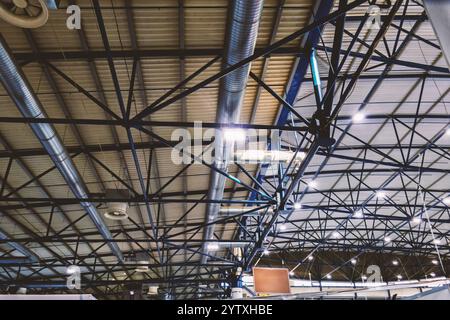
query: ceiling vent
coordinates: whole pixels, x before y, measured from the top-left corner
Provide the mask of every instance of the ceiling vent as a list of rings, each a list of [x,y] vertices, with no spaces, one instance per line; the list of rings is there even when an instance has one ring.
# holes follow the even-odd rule
[[[148,261],[144,260],[140,260],[138,261],[137,262],[137,267],[135,268],[135,272],[142,273],[148,272],[149,270],[149,266],[145,264],[148,264]]]
[[[149,256],[147,253],[141,252],[143,253],[137,253],[133,256],[129,258],[129,261],[136,264],[136,269],[135,267],[134,271],[140,273],[144,273],[149,271]]]
[[[147,294],[153,296],[158,295],[158,293],[159,287],[157,286],[149,286],[148,289]]]
[[[45,25],[47,21],[49,16],[49,12],[45,0],[0,0],[0,18],[12,25],[23,28],[37,28]]]
[[[106,189],[106,199],[124,199],[124,202],[116,202],[118,201],[107,202],[106,205],[107,207],[104,214],[105,218],[112,220],[124,220],[128,219],[128,204],[125,200],[129,198],[128,195],[128,191],[126,190]]]

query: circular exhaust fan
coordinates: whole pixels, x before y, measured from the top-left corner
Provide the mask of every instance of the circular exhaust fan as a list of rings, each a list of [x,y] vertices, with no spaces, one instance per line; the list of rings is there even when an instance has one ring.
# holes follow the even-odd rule
[[[125,203],[108,203],[107,206],[106,213],[105,211],[104,215],[107,219],[114,220],[124,220],[128,218],[127,209],[129,204]]]
[[[146,260],[140,260],[142,261],[137,261],[137,262],[139,265],[135,268],[135,272],[142,273],[148,272],[149,270],[149,266],[144,264],[146,264],[149,262]]]
[[[49,15],[48,9],[44,0],[0,0],[0,18],[13,25],[18,27],[25,28],[37,28],[43,26],[47,22]]]

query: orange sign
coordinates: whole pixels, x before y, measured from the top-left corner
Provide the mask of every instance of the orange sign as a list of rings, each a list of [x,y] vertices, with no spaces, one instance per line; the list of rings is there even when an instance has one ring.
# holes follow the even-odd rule
[[[253,272],[254,288],[257,293],[285,294],[290,294],[289,270],[285,268],[266,268],[254,267]]]

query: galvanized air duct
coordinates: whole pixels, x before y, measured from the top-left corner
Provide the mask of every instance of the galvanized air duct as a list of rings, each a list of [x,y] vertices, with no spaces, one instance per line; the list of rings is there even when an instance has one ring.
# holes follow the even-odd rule
[[[228,36],[223,64],[225,67],[231,65],[235,64],[253,54],[255,47],[261,13],[263,6],[263,0],[234,0],[231,5],[230,17],[228,29]],[[216,117],[216,122],[221,123],[237,123],[239,120],[240,112],[250,68],[250,64],[247,64],[221,79],[220,86],[218,107]],[[217,133],[216,137],[215,154],[215,161],[213,165],[224,171],[227,171],[228,161],[233,144],[233,141],[225,141],[223,135]],[[213,200],[221,200],[223,197],[225,182],[225,177],[216,171],[212,171],[210,179],[210,190],[208,195],[208,199]],[[207,204],[206,215],[206,221],[210,222],[216,219],[220,208],[220,204],[214,203]],[[214,225],[206,226],[203,237],[205,241],[212,239],[214,229]],[[206,242],[203,246],[203,252],[208,252]],[[202,263],[206,262],[207,258],[204,254],[202,257]]]
[[[35,95],[31,87],[20,69],[13,60],[11,52],[2,36],[0,34],[0,80],[8,93],[24,117],[31,118],[47,118],[40,102]],[[88,198],[87,190],[72,160],[66,151],[52,124],[44,123],[33,123],[29,125],[51,158],[69,186],[74,195],[78,198]],[[92,203],[82,202],[81,204],[89,215],[102,236],[106,239],[112,239],[111,234],[102,219],[96,208]],[[123,256],[116,242],[108,242],[109,247],[117,258],[123,262]]]
[[[15,257],[0,259],[0,265],[5,264],[10,264],[19,263],[17,264],[26,263],[34,263],[39,261],[39,257],[33,252],[22,244],[15,242],[8,242],[7,244],[12,247],[16,250],[24,255],[26,257]],[[0,239],[2,240],[11,239],[12,237],[4,231],[0,230]]]

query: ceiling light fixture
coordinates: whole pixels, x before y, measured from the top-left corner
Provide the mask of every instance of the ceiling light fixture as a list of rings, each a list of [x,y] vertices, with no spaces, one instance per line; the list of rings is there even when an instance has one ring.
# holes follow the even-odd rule
[[[308,186],[311,188],[315,188],[313,189],[317,188],[318,185],[316,181],[314,180],[312,180],[308,182]]]
[[[445,205],[450,206],[450,196],[448,197],[447,197],[442,200]]]
[[[332,279],[332,278],[331,274],[327,274],[326,277],[328,279]]]
[[[354,218],[360,219],[364,217],[363,211],[362,210],[358,210],[354,212],[353,215]]]
[[[396,260],[393,260],[392,263],[395,267],[396,266],[400,263]]]
[[[215,251],[219,250],[219,245],[216,243],[209,243],[207,246],[207,250],[210,251]]]
[[[421,224],[422,222],[422,218],[418,216],[412,218],[412,223],[415,224]]]
[[[310,261],[311,261],[315,258],[311,255],[310,256],[309,255],[307,259]]]
[[[384,238],[384,242],[389,243],[393,240],[391,238],[387,236],[387,237]]]
[[[354,114],[352,118],[353,120],[353,122],[360,122],[364,120],[365,118],[365,114],[361,112],[358,112]]]
[[[376,191],[376,197],[379,199],[384,199],[386,197],[386,193],[382,191],[378,191],[377,193]]]
[[[298,210],[302,208],[302,204],[299,202],[295,202],[294,205],[294,209]]]
[[[436,260],[434,259],[431,261],[433,265],[438,265],[439,262]]]
[[[356,265],[357,261],[356,259],[352,259],[351,262],[352,265]]]
[[[400,275],[397,275],[397,279],[400,280],[403,278],[402,275],[398,274]]]
[[[430,275],[432,277],[436,277],[436,274],[433,272],[431,272]]]

